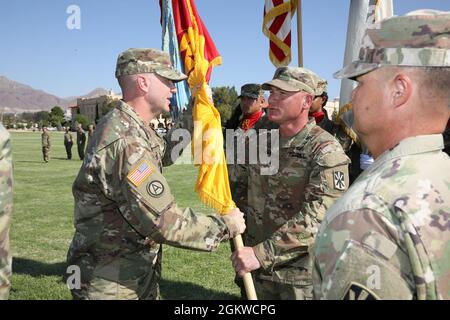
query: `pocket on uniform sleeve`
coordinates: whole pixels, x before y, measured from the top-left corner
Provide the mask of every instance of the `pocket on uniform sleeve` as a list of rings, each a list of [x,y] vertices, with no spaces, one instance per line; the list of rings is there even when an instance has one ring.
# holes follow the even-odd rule
[[[126,177],[126,181],[127,187],[131,193],[136,199],[137,202],[142,202],[151,210],[156,214],[159,215],[169,208],[173,204],[174,198],[167,182],[163,175],[159,171],[152,162],[146,159],[144,159],[137,162],[130,170]]]
[[[349,181],[348,164],[350,163],[350,159],[343,153],[337,152],[329,153],[321,157],[317,162],[319,166],[323,168],[322,171],[322,178],[323,182],[327,185],[328,189],[339,193],[347,190],[349,186]]]

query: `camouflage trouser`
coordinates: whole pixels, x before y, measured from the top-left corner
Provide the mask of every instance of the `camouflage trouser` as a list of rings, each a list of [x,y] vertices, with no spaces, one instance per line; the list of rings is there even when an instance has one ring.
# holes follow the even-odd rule
[[[11,285],[11,271],[12,261],[11,256],[1,257],[0,255],[0,300],[7,300],[9,296]],[[1,238],[1,233],[0,236]]]
[[[67,156],[67,159],[71,160],[72,158],[72,149],[73,143],[65,143],[65,147]]]
[[[296,285],[279,283],[266,280],[259,279],[254,277],[254,282],[255,288],[257,295],[258,300],[313,300],[313,285]]]
[[[135,280],[122,280],[120,284],[117,282],[97,277],[90,280],[89,284],[82,284],[82,288],[79,290],[73,290],[71,291],[73,299],[78,300],[159,300],[160,298],[159,281],[161,277],[161,265],[160,260],[154,266],[152,271]]]
[[[85,144],[78,144],[77,147],[78,153],[80,160],[84,160],[85,152]]]
[[[131,286],[125,285],[99,278],[95,278],[91,282],[85,289],[77,290],[72,290],[72,297],[76,300],[160,300],[159,284],[155,281],[149,281],[140,288],[136,288],[134,283],[130,280]]]
[[[48,147],[42,147],[43,158],[45,162],[48,162],[49,160],[49,156],[50,148]]]

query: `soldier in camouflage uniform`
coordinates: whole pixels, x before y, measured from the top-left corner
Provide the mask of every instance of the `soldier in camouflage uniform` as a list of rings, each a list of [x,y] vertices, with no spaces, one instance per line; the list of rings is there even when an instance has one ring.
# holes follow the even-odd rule
[[[250,83],[251,84],[246,84],[241,87],[240,101],[239,105],[235,109],[231,117],[226,123],[224,127],[226,129],[231,129],[235,130],[239,128],[246,131],[252,128],[264,119],[265,114],[264,110],[266,103],[264,96],[264,90],[262,90],[260,84]]]
[[[116,74],[123,93],[123,100],[119,101],[115,109],[103,117],[96,127],[83,164],[73,185],[75,204],[74,220],[76,231],[68,253],[67,265],[77,265],[81,271],[81,288],[71,290],[75,299],[159,299],[158,281],[161,271],[162,243],[195,250],[210,251],[216,249],[221,241],[231,238],[243,232],[245,228],[243,214],[235,208],[226,216],[196,214],[191,208],[182,209],[177,206],[162,171],[163,165],[172,164],[170,145],[149,126],[150,121],[164,111],[169,112],[169,100],[175,91],[174,82],[185,80],[186,76],[172,68],[168,54],[154,49],[129,49],[118,56]]]
[[[245,142],[250,133],[249,130],[261,128],[267,120],[267,115],[264,110],[267,105],[266,99],[264,97],[264,92],[260,84],[252,83],[241,86],[240,98],[240,102],[232,116],[227,122],[225,126],[225,136],[226,148],[232,147],[234,151],[232,160],[227,157],[230,186],[233,198],[238,208],[244,208],[248,195],[241,193],[242,183],[236,179],[242,174],[238,171],[240,167],[237,163],[237,153],[243,151],[238,149],[241,145],[248,146]],[[240,287],[242,299],[246,296],[243,282],[241,277],[235,276],[235,283]],[[234,241],[230,241],[230,245],[231,253],[235,251]],[[246,148],[245,153],[248,159],[248,148]]]
[[[312,105],[310,111],[309,116],[315,118],[316,124],[329,133],[334,136],[337,130],[337,126],[329,117],[327,110],[324,108],[328,101],[327,86],[327,80],[319,80],[318,83]]]
[[[279,125],[279,147],[272,145],[271,152],[279,155],[279,169],[271,175],[261,175],[263,164],[247,165],[248,190],[243,189],[248,198],[245,208],[240,208],[245,212],[247,220],[247,229],[244,239],[245,247],[236,251],[232,256],[233,266],[240,275],[252,270],[258,299],[312,299],[312,262],[309,252],[319,226],[327,209],[344,193],[348,185],[348,159],[338,142],[327,132],[316,125],[314,119],[309,119],[308,114],[314,95],[318,78],[313,72],[303,68],[282,67],[276,70],[273,80],[263,85],[263,89],[271,91],[268,108],[269,120]]]
[[[334,75],[339,78],[349,78],[359,82],[353,93],[354,127],[373,155],[375,162],[363,172],[343,197],[339,199],[327,213],[316,239],[313,281],[315,299],[450,299],[450,158],[441,151],[444,147],[442,133],[450,116],[450,12],[417,11],[405,16],[390,18],[369,27],[364,36],[359,59]]]
[[[83,129],[80,123],[77,128],[77,149],[80,160],[84,160],[85,155],[86,141],[86,134]]]
[[[66,151],[68,161],[69,160],[71,160],[72,156],[73,137],[71,133],[69,128],[67,128],[65,129],[64,140],[64,144]]]
[[[43,127],[43,132],[41,136],[41,143],[42,147],[43,159],[46,163],[50,160],[49,156],[51,144],[50,141],[50,136],[49,136],[47,127]]]
[[[13,198],[12,187],[13,180],[12,175],[12,157],[10,136],[7,130],[0,123],[0,148],[1,152],[0,159],[0,300],[8,299],[11,284],[12,266],[12,257],[10,252],[9,233],[10,223],[11,219]]]

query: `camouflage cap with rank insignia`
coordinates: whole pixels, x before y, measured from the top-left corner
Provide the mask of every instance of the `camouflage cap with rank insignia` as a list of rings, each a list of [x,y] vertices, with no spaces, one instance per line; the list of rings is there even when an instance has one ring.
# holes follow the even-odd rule
[[[297,67],[281,67],[276,70],[272,81],[267,82],[262,85],[262,90],[270,90],[271,87],[275,87],[285,91],[292,92],[304,91],[314,95],[319,79],[319,77],[313,72],[305,68]]]
[[[358,60],[353,62],[334,74],[334,77],[340,79],[345,78],[354,79],[359,76],[384,66],[429,67],[450,67],[450,12],[446,12],[433,10],[417,10],[406,15],[386,19],[368,27],[363,38]]]
[[[117,59],[116,74],[115,72],[116,78],[127,75],[146,73],[155,73],[174,82],[181,81],[187,79],[187,76],[173,68],[168,53],[156,49],[146,48],[131,48],[121,53]]]
[[[318,96],[322,95],[325,92],[327,92],[327,86],[328,84],[326,80],[319,80],[317,85],[315,95]]]
[[[253,99],[256,99],[264,95],[264,89],[263,91],[260,84],[250,83],[252,84],[246,84],[241,87],[241,93],[239,97],[237,98],[240,98],[244,96],[249,97]]]

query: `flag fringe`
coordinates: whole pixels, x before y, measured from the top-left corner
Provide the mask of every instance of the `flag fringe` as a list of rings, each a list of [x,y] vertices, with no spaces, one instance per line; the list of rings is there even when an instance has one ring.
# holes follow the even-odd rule
[[[226,214],[231,210],[236,207],[234,203],[230,204],[230,203],[226,204],[217,200],[217,198],[213,196],[205,190],[200,188],[196,187],[196,191],[198,194],[202,202],[211,207],[221,214],[221,215],[225,215]]]

